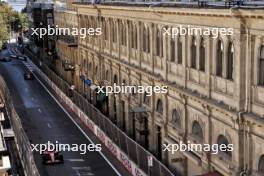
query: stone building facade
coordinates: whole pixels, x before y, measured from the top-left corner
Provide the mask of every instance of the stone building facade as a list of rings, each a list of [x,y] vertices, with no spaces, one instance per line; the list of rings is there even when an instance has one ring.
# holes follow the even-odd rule
[[[75,68],[79,69],[78,64],[76,67],[74,59],[79,57],[78,56],[78,38],[77,36],[69,35],[60,35],[57,40],[56,43],[56,52],[58,56],[58,58],[56,61],[56,69],[63,79],[72,84],[77,84],[78,79],[76,74],[75,73]],[[69,4],[67,4],[67,10],[57,9],[55,7],[54,16],[55,26],[59,27],[60,28],[67,28],[71,29],[74,28],[78,28],[77,12],[73,10]],[[71,67],[73,68],[68,68]]]
[[[168,86],[168,92],[164,94],[154,94],[150,96],[143,94],[110,94],[100,107],[109,118],[135,140],[158,157],[162,161],[182,175],[199,175],[212,171],[225,175],[238,175],[244,170],[250,175],[264,175],[264,61],[264,10],[222,9],[207,9],[156,7],[100,5],[95,6],[76,3],[74,7],[76,11],[55,12],[55,23],[68,26],[76,25],[80,28],[101,28],[103,34],[99,36],[93,35],[78,39],[78,44],[72,49],[59,40],[56,45],[61,58],[58,62],[58,71],[63,75],[72,74],[64,78],[76,85],[77,90],[87,96],[90,101],[96,105],[100,98],[94,89],[84,84],[79,77],[83,76],[90,80],[96,85],[103,86],[116,84],[121,85]],[[214,154],[207,152],[173,152],[163,151],[162,144],[179,144],[181,141],[185,143],[218,144],[233,144],[234,150],[230,152],[221,152]],[[172,28],[179,28],[180,26],[185,28],[196,27],[202,29],[229,28],[233,31],[232,35],[211,35],[165,35],[165,31],[172,32]],[[68,58],[76,68],[69,72],[62,68],[60,61]]]

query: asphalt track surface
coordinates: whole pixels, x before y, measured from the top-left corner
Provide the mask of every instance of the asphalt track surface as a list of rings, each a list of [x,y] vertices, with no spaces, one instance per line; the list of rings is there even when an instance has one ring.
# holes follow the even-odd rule
[[[13,60],[10,62],[0,62],[0,73],[4,78],[10,90],[14,105],[21,119],[23,127],[25,130],[32,144],[44,144],[50,141],[54,142],[57,141],[63,144],[90,144],[89,140],[81,132],[73,123],[65,112],[54,100],[37,80],[24,80],[23,75],[27,70],[21,60]],[[42,164],[42,158],[38,152],[34,152],[34,157],[41,176],[105,176],[128,175],[126,174],[121,174],[110,166],[106,160],[96,151],[92,152],[87,151],[86,155],[78,152],[72,152],[67,151],[63,152],[64,158],[64,164],[48,165]],[[13,53],[9,49],[4,51],[0,54],[7,56]]]

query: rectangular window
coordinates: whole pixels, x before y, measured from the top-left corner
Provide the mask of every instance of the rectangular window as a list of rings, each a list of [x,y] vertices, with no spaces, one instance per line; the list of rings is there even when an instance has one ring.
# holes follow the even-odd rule
[[[227,68],[227,79],[232,80],[233,80],[233,53],[230,53],[229,57],[228,55],[228,60],[227,63],[228,61],[227,65],[228,63]]]
[[[200,71],[205,71],[205,48],[206,47],[202,46],[200,48],[200,64],[199,62],[200,67]]]
[[[135,32],[133,26],[133,24],[131,24],[131,46],[134,50],[135,48],[135,42],[134,39],[135,41],[134,32]]]
[[[260,71],[260,75],[259,84],[263,86],[264,86],[264,59],[263,57],[260,61],[260,69],[259,73]]]
[[[223,60],[223,46],[221,41],[219,39],[217,46],[216,61],[216,76],[222,77]]]
[[[160,38],[158,33],[157,32],[156,41],[156,55],[159,56],[160,56]]]
[[[191,68],[194,68],[195,70],[196,66],[196,47],[197,46],[193,45],[191,47]]]
[[[182,64],[182,43],[179,38],[178,43],[178,48],[177,46],[178,50],[177,48],[178,56],[178,64]]]
[[[264,86],[264,46],[261,47],[260,56],[259,71],[259,85]]]
[[[175,43],[174,39],[171,39],[171,62],[175,62]]]
[[[113,42],[116,43],[117,41],[117,32],[115,23],[113,21],[112,26],[113,31],[112,29],[113,33]]]
[[[216,72],[216,75],[222,77],[222,51],[219,51],[218,55],[217,56]]]
[[[109,36],[108,25],[109,24],[105,23],[105,40],[109,40]]]
[[[160,57],[163,57],[163,36],[160,31],[159,35],[160,39]]]

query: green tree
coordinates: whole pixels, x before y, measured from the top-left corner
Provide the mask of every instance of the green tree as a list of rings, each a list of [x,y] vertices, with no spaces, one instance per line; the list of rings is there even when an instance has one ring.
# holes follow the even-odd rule
[[[0,47],[4,41],[8,39],[9,33],[12,31],[19,32],[23,32],[28,30],[28,21],[27,14],[25,13],[20,13],[14,10],[13,9],[13,8],[6,3],[4,2],[0,2]]]
[[[23,13],[18,13],[17,20],[18,24],[17,22],[18,26],[18,31],[22,31],[23,32],[28,30],[28,19],[27,14]]]
[[[9,35],[6,23],[5,22],[3,19],[2,15],[0,13],[0,46],[1,48],[4,42],[5,41],[7,40]]]
[[[4,20],[6,24],[10,24],[13,16],[15,15],[15,11],[13,10],[11,6],[10,6],[6,3],[5,2],[1,2],[0,5],[0,14],[2,15],[3,19]]]

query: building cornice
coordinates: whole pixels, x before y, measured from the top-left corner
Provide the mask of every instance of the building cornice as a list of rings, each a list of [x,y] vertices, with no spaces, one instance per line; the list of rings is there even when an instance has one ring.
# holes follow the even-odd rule
[[[260,9],[241,9],[237,8],[225,9],[213,9],[209,8],[207,9],[187,8],[173,7],[175,8],[161,7],[146,7],[126,6],[122,6],[100,5],[90,5],[74,4],[74,6],[78,8],[77,9],[78,13],[82,13],[83,9],[92,9],[100,11],[105,10],[125,11],[142,12],[157,13],[161,14],[174,15],[195,16],[217,17],[230,17],[247,18],[264,19],[264,11]]]

